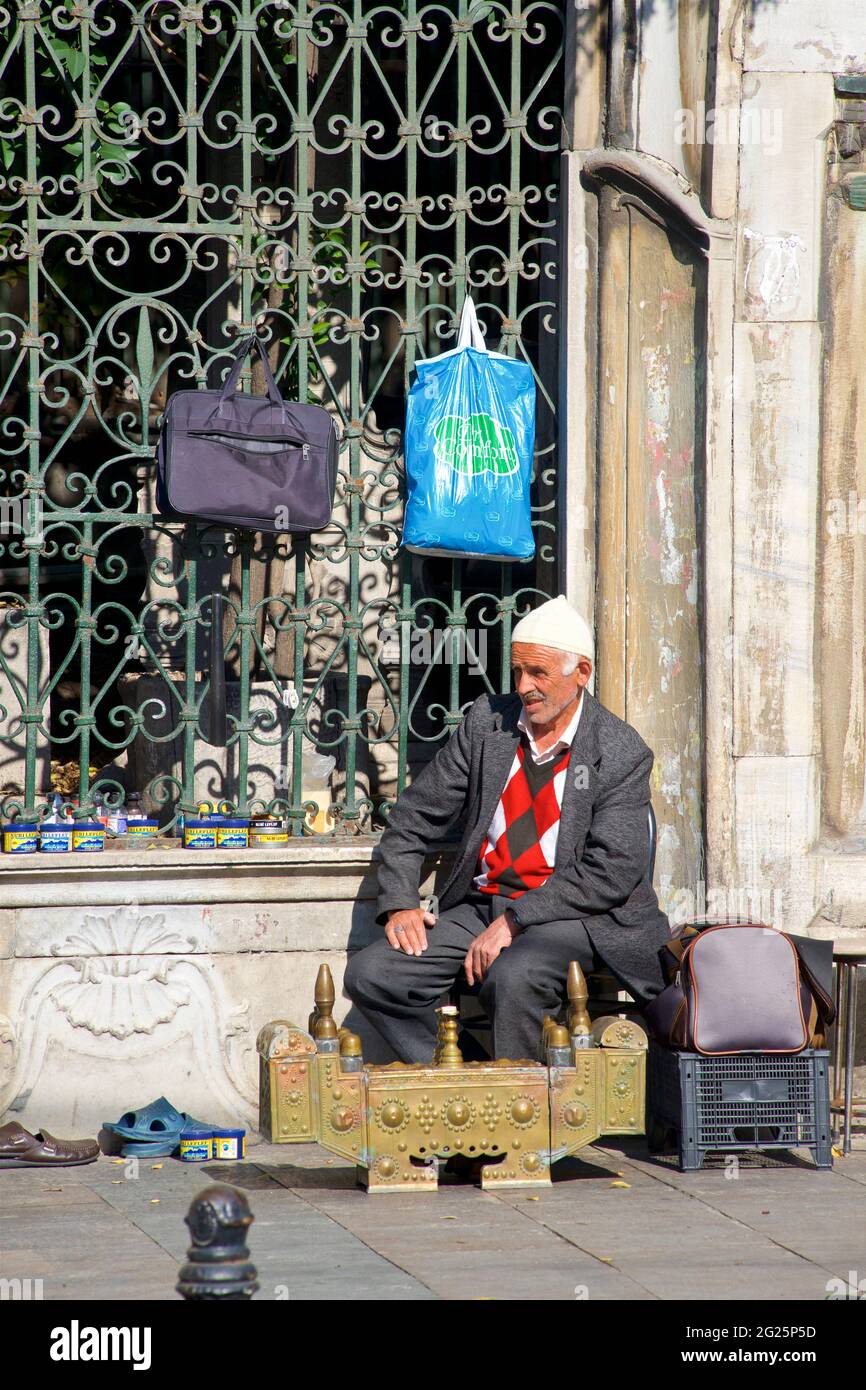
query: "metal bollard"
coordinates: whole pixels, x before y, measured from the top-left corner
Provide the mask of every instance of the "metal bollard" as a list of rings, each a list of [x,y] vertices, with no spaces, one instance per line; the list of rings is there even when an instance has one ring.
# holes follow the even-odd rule
[[[228,1185],[214,1185],[199,1193],[192,1202],[185,1219],[193,1243],[187,1252],[188,1261],[179,1272],[177,1291],[186,1300],[220,1300],[237,1301],[251,1298],[259,1287],[255,1266],[249,1262],[249,1251],[246,1245],[246,1233],[254,1218],[244,1194]]]

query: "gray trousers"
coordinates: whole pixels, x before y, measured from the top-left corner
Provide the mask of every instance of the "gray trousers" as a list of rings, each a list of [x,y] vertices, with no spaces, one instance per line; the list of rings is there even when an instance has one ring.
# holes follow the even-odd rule
[[[437,1036],[436,1008],[461,971],[472,940],[509,906],[510,899],[478,894],[443,912],[427,933],[428,947],[420,956],[411,956],[391,946],[385,936],[349,957],[345,975],[345,993],[404,1063],[429,1063]],[[480,987],[479,1000],[491,1021],[494,1057],[542,1060],[541,1030],[544,1014],[557,1012],[563,998],[568,964],[577,959],[585,973],[600,968],[601,964],[582,919],[570,919],[535,925],[520,933],[491,966]]]

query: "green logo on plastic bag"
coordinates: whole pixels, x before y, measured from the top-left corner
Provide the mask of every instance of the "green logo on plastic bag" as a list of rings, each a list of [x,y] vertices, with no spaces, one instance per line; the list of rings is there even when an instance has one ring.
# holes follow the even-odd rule
[[[519,465],[513,431],[495,420],[487,413],[482,412],[466,417],[451,415],[441,418],[434,430],[436,458],[457,472],[472,476],[488,472],[505,476],[517,471]]]

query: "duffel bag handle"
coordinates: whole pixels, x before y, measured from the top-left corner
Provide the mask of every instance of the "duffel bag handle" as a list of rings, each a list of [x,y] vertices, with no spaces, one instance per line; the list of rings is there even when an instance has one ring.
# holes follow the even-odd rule
[[[254,334],[243,339],[237,349],[234,363],[222,391],[217,411],[220,416],[227,414],[227,408],[230,400],[236,392],[240,375],[248,354],[253,348],[257,349],[264,369],[268,397],[272,405],[280,410],[285,418],[285,406],[275,380],[264,344],[258,335]]]

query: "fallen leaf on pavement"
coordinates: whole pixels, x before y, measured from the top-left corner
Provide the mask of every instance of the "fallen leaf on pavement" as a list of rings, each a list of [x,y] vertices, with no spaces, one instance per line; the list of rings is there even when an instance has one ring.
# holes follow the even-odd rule
[[[612,1188],[628,1189],[632,1186],[630,1183],[623,1181],[615,1180],[610,1183]]]

